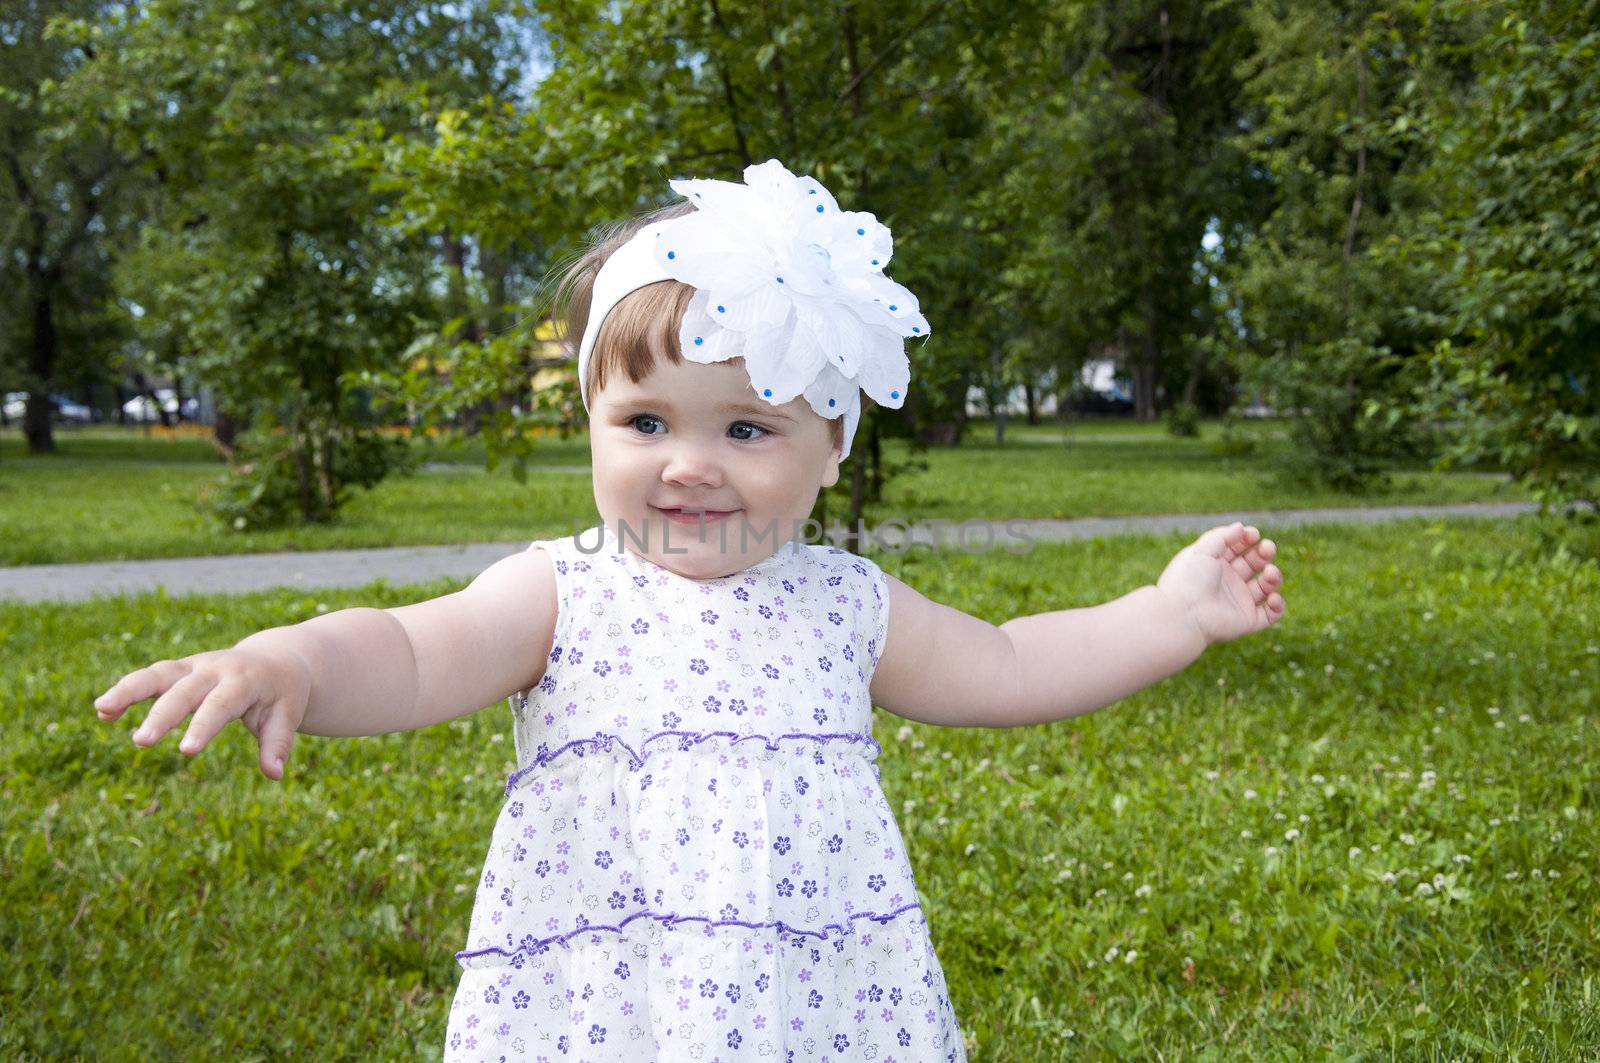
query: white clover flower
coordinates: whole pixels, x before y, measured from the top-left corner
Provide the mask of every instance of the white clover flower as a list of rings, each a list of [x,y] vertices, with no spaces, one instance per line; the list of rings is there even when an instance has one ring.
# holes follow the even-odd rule
[[[1258,796],[1256,791],[1253,789],[1246,789],[1243,793],[1243,797],[1248,800],[1253,800]]]
[[[1391,872],[1386,872],[1381,876],[1381,881],[1386,885],[1393,885],[1397,879],[1395,874]]]
[[[1300,836],[1300,830],[1292,828],[1284,833],[1285,840],[1291,842],[1297,840]]]
[[[1464,854],[1456,854],[1453,860],[1457,863],[1462,864],[1472,863],[1471,856]]]
[[[1360,858],[1363,854],[1363,850],[1359,847],[1353,847],[1348,850],[1348,858],[1353,860]]]
[[[1152,891],[1152,887],[1147,883],[1145,884],[1141,884],[1135,891],[1135,897],[1147,897]]]
[[[1275,846],[1268,846],[1265,850],[1265,855],[1269,857],[1277,855],[1279,851]]]
[[[1413,846],[1416,844],[1416,840],[1414,836],[1408,833],[1402,833],[1400,836],[1400,841],[1407,846]]]
[[[1110,963],[1119,955],[1120,950],[1117,946],[1113,945],[1107,951],[1104,956],[1104,962]]]
[[[1434,891],[1434,887],[1426,882],[1418,882],[1415,892],[1419,895],[1425,897],[1432,895]]]
[[[1323,775],[1319,773],[1315,773],[1310,777],[1310,781],[1314,784],[1321,785],[1326,781]]]
[[[1136,959],[1139,953],[1135,950],[1129,950],[1123,957],[1125,964],[1132,964]]]

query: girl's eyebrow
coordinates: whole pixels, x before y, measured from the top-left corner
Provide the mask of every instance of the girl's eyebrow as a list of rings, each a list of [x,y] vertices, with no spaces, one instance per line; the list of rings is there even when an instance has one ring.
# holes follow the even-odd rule
[[[741,402],[720,403],[718,409],[728,412],[741,412],[763,417],[793,421],[791,417],[770,404],[764,409],[755,405]]]
[[[735,413],[743,413],[756,416],[793,422],[793,418],[776,407],[769,404],[764,406],[742,402],[726,402],[718,404],[717,409],[724,412]],[[672,404],[666,400],[640,396],[641,397],[629,397],[620,403],[626,406],[647,406],[667,410],[670,414],[673,410]]]

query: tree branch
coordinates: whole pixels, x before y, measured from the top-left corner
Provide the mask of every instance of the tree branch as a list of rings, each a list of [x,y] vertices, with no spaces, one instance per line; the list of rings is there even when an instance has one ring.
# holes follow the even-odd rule
[[[937,15],[943,12],[946,5],[942,2],[930,8],[917,23],[905,30],[887,47],[858,72],[837,96],[834,105],[835,110],[858,89],[860,85],[891,57],[908,39],[925,26]]]

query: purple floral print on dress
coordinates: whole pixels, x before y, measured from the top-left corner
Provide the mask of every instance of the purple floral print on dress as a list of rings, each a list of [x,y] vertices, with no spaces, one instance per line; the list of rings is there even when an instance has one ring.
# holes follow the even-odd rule
[[[612,532],[581,535],[536,543],[554,560],[560,611],[545,676],[511,700],[517,758],[481,875],[446,1035],[446,1060],[837,1060],[964,1061],[962,1042],[897,825],[879,783],[869,687],[887,625],[887,579],[875,564],[834,547],[790,543],[746,571],[716,580],[688,580],[620,548]]]

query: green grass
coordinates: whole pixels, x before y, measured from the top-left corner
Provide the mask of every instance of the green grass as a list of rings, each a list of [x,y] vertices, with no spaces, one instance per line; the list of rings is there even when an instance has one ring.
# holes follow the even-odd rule
[[[427,460],[455,464],[385,481],[371,492],[357,492],[335,525],[238,533],[223,529],[197,510],[194,501],[222,472],[207,442],[196,439],[166,440],[137,432],[98,428],[59,433],[59,455],[22,457],[15,430],[0,437],[0,566],[272,551],[522,540],[566,533],[595,520],[586,436],[540,442],[526,484],[518,484],[505,468],[485,474],[478,442],[471,440],[423,449]],[[1389,490],[1354,497],[1280,481],[1265,454],[1227,456],[1217,447],[1218,425],[1206,425],[1200,439],[1174,439],[1156,425],[1101,421],[1072,423],[1065,442],[1049,438],[1060,426],[1015,427],[1005,447],[996,447],[986,427],[975,428],[961,447],[926,452],[927,471],[907,471],[889,481],[883,502],[871,508],[867,519],[1047,518],[1528,499],[1527,492],[1483,473],[1402,470]],[[885,444],[887,461],[905,460],[909,448],[899,439]]]
[[[1544,547],[1529,522],[1413,522],[1293,530],[1280,543],[1290,611],[1276,629],[1210,650],[1189,670],[1088,718],[1012,730],[934,728],[878,713],[882,782],[905,834],[934,937],[975,1061],[1396,1059],[1577,1060],[1600,1055],[1600,775],[1600,565]],[[301,737],[282,785],[256,772],[254,739],[235,726],[193,761],[167,743],[142,751],[127,739],[144,706],[114,725],[99,723],[89,702],[122,672],[153,660],[228,644],[253,630],[352,605],[393,605],[460,586],[446,582],[414,587],[173,599],[160,594],[75,605],[0,605],[0,949],[0,1057],[426,1059],[439,1056],[475,881],[513,756],[504,707],[417,732],[356,740]],[[882,564],[932,597],[989,619],[1097,603],[1154,579],[1184,536],[1035,545],[1026,555],[883,554]]]

